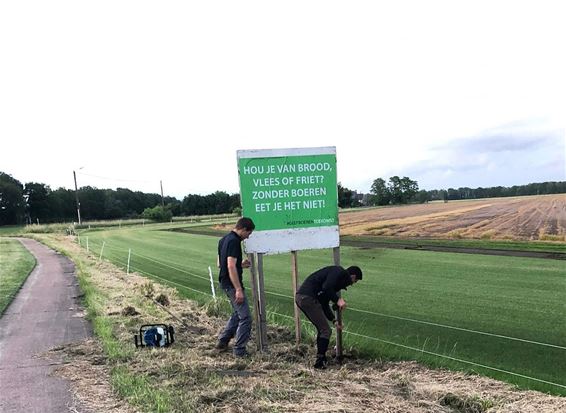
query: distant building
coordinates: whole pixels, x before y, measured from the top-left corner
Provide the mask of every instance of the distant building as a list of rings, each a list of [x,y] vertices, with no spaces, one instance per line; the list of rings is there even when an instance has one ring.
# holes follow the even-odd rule
[[[367,194],[359,193],[356,191],[352,191],[351,200],[355,202],[352,203],[355,204],[356,202],[360,205],[365,206],[368,204],[368,199],[370,195],[371,194]]]

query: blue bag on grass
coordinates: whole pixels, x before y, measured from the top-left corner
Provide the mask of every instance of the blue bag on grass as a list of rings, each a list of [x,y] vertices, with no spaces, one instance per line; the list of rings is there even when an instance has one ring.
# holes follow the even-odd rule
[[[174,327],[163,324],[151,324],[149,325],[143,325],[140,327],[139,334],[135,335],[135,343],[136,347],[167,347],[173,343],[174,343]]]

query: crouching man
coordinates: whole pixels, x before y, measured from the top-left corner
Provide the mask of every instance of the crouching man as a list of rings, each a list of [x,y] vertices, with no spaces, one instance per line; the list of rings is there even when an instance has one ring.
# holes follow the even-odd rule
[[[331,335],[331,329],[327,320],[335,322],[334,314],[329,305],[331,301],[337,305],[340,310],[346,309],[346,301],[337,294],[340,290],[344,289],[362,279],[362,270],[357,266],[352,266],[345,269],[340,266],[329,266],[318,270],[307,277],[297,291],[295,299],[296,304],[317,329],[317,356],[314,367],[318,369],[322,369],[326,368],[327,361],[326,354],[329,344],[329,340]],[[336,328],[342,328],[342,326],[337,325]]]

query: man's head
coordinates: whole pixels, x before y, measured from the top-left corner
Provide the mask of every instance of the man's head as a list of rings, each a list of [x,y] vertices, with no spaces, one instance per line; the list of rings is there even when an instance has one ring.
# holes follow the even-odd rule
[[[361,269],[357,266],[349,266],[346,271],[350,275],[352,280],[352,284],[353,284],[362,279],[362,273]]]
[[[246,217],[241,217],[237,222],[235,227],[235,231],[242,239],[243,240],[248,238],[251,234],[255,228],[255,225],[251,219]]]

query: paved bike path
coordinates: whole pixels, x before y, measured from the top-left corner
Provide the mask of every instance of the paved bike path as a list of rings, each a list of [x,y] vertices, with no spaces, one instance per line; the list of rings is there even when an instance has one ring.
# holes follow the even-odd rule
[[[93,335],[90,324],[85,320],[79,297],[80,293],[73,263],[66,257],[33,240],[21,238],[20,242],[35,256],[37,262],[36,266],[0,320],[0,413],[13,412],[81,412],[86,411],[72,398],[69,383],[53,374],[53,370],[62,361],[38,356],[54,347],[81,340]]]

